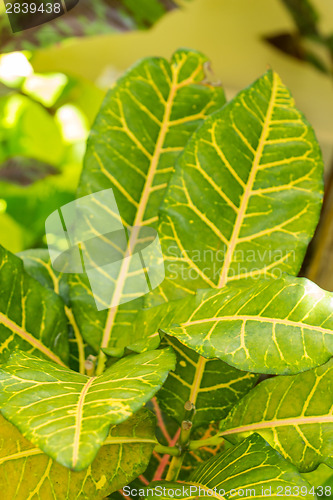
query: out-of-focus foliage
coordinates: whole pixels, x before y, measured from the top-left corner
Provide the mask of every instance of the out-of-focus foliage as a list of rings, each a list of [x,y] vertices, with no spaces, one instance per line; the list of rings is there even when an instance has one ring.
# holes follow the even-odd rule
[[[9,23],[5,13],[0,18],[0,44],[3,50],[9,51],[29,49],[51,45],[69,37],[98,35],[115,32],[149,28],[167,12],[176,8],[179,4],[179,0],[93,0],[82,0],[64,16],[49,23],[40,25],[13,37]],[[37,12],[34,17],[44,15]]]
[[[333,34],[328,36],[321,31],[320,26],[321,17],[311,0],[281,0],[290,13],[295,25],[295,29],[291,32],[285,32],[268,35],[265,39],[272,45],[288,55],[300,60],[308,62],[321,71],[332,76],[333,68],[332,62],[333,54]]]
[[[3,229],[1,241],[11,250],[18,251],[30,246],[41,245],[44,232],[44,221],[51,211],[74,198],[88,131],[92,120],[103,96],[103,92],[87,81],[60,73],[37,74],[28,60],[30,55],[16,52],[0,56],[0,224]]]

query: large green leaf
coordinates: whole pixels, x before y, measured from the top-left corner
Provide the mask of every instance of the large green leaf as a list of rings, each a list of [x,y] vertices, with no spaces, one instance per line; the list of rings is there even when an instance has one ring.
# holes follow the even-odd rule
[[[8,51],[39,48],[58,43],[64,39],[79,36],[93,36],[110,33],[114,33],[137,29],[147,29],[160,19],[164,14],[178,6],[179,0],[96,0],[92,2],[88,0],[79,0],[79,4],[74,0],[65,0],[66,7],[74,4],[75,8],[69,11],[62,17],[20,33],[13,35],[4,14],[0,20],[0,36],[1,48]],[[39,14],[35,13],[32,17],[34,21]]]
[[[160,350],[124,358],[115,364],[98,377],[88,377],[20,352],[13,353],[6,364],[0,369],[0,404],[2,414],[20,430],[24,436],[58,462],[77,471],[83,470],[90,465],[107,436],[111,425],[121,423],[142,407],[156,392],[166,379],[169,370],[174,368],[174,354],[169,350]]]
[[[326,365],[294,376],[277,377],[262,382],[256,387],[242,400],[238,404],[226,419],[221,423],[222,433],[227,439],[238,440],[253,432],[258,432],[288,460],[298,466],[300,470],[305,472],[315,469],[321,461],[331,467],[333,466],[333,362],[331,359]]]
[[[223,105],[225,101],[223,90],[204,82],[207,59],[200,53],[180,49],[174,54],[170,63],[164,59],[150,58],[140,62],[127,72],[109,92],[99,113],[88,143],[83,172],[78,192],[79,197],[112,187],[124,226],[147,226],[156,227],[158,219],[157,214],[177,157],[184,147],[193,131],[200,125],[206,116]],[[118,279],[114,278],[117,285],[110,303],[117,304],[108,311],[97,311],[87,281],[82,274],[73,277],[71,289],[74,313],[85,340],[97,350],[101,347],[130,344],[132,340],[134,319],[142,303],[143,298],[117,306],[125,294],[127,279],[125,259],[120,269]],[[108,218],[112,217],[106,206],[105,213]]]
[[[246,439],[238,446],[223,454],[219,454],[199,466],[186,482],[172,482],[150,483],[147,498],[158,498],[165,499],[176,498],[180,499],[201,498],[208,496],[221,500],[225,498],[235,498],[260,499],[269,497],[288,498],[297,498],[314,499],[313,495],[309,494],[310,486],[297,471],[295,467],[286,461],[257,434]]]
[[[217,357],[237,368],[258,373],[287,374],[297,373],[320,365],[326,362],[333,354],[333,317],[332,312],[333,294],[323,290],[307,279],[285,276],[278,279],[246,280],[228,284],[221,291],[201,291],[196,297],[175,302],[172,312],[161,321],[161,329],[201,355],[210,358]]]
[[[22,261],[0,246],[0,360],[5,360],[11,351],[19,349],[56,362],[64,367],[68,360],[68,334],[67,319],[65,314],[63,301],[52,291],[45,288],[38,282],[27,274],[24,270]]]
[[[190,140],[171,179],[162,208],[159,232],[161,236],[167,276],[160,288],[162,300],[190,293],[197,289],[209,287],[220,288],[229,281],[251,276],[280,276],[283,271],[296,276],[300,268],[306,248],[318,221],[322,199],[322,182],[323,166],[320,150],[312,128],[297,109],[289,92],[276,73],[269,71],[252,85],[243,91],[220,111],[211,116]]]
[[[154,435],[155,425],[155,419],[149,411],[141,410],[122,424],[112,426],[108,435],[94,461],[86,470],[79,472],[71,471],[54,461],[24,438],[17,429],[0,416],[0,480],[2,497],[6,499],[25,500],[31,499],[46,500],[84,500],[102,500],[107,495],[127,484],[146,469],[151,454],[156,442]]]

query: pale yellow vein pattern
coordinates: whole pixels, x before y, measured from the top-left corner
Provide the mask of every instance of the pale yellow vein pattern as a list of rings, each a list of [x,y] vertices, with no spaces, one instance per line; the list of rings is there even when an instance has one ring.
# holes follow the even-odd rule
[[[331,359],[327,364],[313,370],[293,376],[279,377],[266,381],[255,388],[240,402],[223,422],[221,435],[233,440],[254,432],[260,433],[283,456],[305,472],[316,468],[318,464],[322,462],[332,467],[333,405],[333,394],[332,390],[333,374],[333,365]]]
[[[20,253],[19,257],[23,260],[25,269],[32,277],[36,279],[45,287],[53,289],[55,293],[65,300],[63,287],[67,291],[66,275],[57,272],[52,268],[48,250],[36,249],[32,249]],[[65,305],[65,312],[69,322],[73,329],[74,337],[70,342],[75,342],[77,347],[78,353],[79,369],[80,373],[85,373],[85,345],[71,308]],[[65,281],[66,285],[63,285],[63,280]]]
[[[220,500],[224,500],[231,497],[240,498],[246,493],[246,498],[253,499],[262,499],[266,498],[265,492],[270,492],[268,496],[284,498],[288,497],[297,499],[304,498],[311,499],[310,487],[306,480],[299,474],[296,468],[285,460],[258,435],[253,435],[246,439],[239,445],[213,457],[199,466],[195,472],[185,481],[180,481],[176,483],[166,482],[152,486],[164,486],[166,491],[161,498],[170,499],[172,489],[180,488],[177,498],[187,499],[208,496]],[[158,498],[157,488],[154,498]],[[170,497],[166,494],[170,490]]]
[[[73,500],[84,498],[94,498],[94,500],[102,500],[106,496],[129,482],[146,468],[152,450],[155,445],[154,436],[154,419],[147,410],[142,410],[123,424],[112,426],[109,434],[98,454],[98,459],[85,470],[80,472],[75,472],[57,463],[25,439],[14,426],[1,417],[0,436],[0,480],[3,498],[14,500],[52,500],[56,499]]]
[[[167,278],[160,288],[161,295],[171,297],[187,295],[197,289],[206,287],[221,288],[228,282],[249,277],[275,277],[284,272],[297,275],[307,245],[314,231],[319,215],[322,196],[322,179],[323,165],[319,147],[312,129],[296,107],[290,94],[276,73],[270,71],[250,87],[242,92],[219,112],[210,117],[189,142],[179,162],[179,166],[171,180],[162,209],[160,231],[166,260]]]
[[[174,315],[161,320],[161,329],[198,353],[208,358],[217,357],[238,368],[260,373],[291,374],[324,364],[333,354],[333,315],[332,310],[333,294],[322,290],[307,279],[286,276],[279,279],[247,280],[242,283],[230,283],[220,291],[205,292],[183,304],[183,311],[178,303],[179,315],[175,309]]]
[[[24,270],[22,260],[0,246],[1,289],[0,304],[0,357],[3,362],[13,350],[21,349],[48,359],[64,367],[68,364],[68,328],[63,301],[53,291],[46,288],[33,278]]]
[[[168,379],[159,392],[157,397],[162,409],[174,418],[180,425],[184,417],[184,405],[188,400],[195,406],[196,410],[193,420],[194,428],[224,418],[236,402],[252,388],[258,378],[255,374],[240,371],[217,359],[209,360],[197,354],[180,343],[175,338],[167,337],[167,343],[171,345],[177,355],[177,362],[176,369],[170,373]],[[214,392],[214,400],[210,397]]]
[[[152,397],[164,381],[169,370],[174,367],[174,354],[168,350],[160,350],[121,360],[98,377],[89,377],[57,366],[46,361],[20,353],[13,354],[1,371],[1,390],[0,397],[2,414],[10,421],[15,424],[25,437],[61,464],[77,471],[83,470],[90,465],[108,434],[111,425],[121,423],[142,407],[144,403]],[[153,443],[156,439],[148,438],[142,442]],[[21,390],[16,390],[19,383]]]
[[[167,183],[161,183],[158,179],[160,159],[164,152],[164,144],[168,133],[171,126],[175,126],[185,122],[185,118],[178,119],[175,124],[171,119],[172,112],[176,96],[183,88],[187,87],[196,80],[197,76],[202,70],[202,65],[198,64],[190,76],[184,80],[180,80],[179,75],[187,61],[187,57],[184,53],[175,64],[171,65],[171,73],[170,86],[167,99],[160,97],[163,103],[164,111],[161,121],[157,121],[159,127],[159,131],[152,154],[143,148],[142,144],[135,136],[128,126],[122,107],[121,101],[119,99],[120,123],[119,127],[132,139],[135,144],[149,160],[149,166],[139,200],[134,203],[136,207],[135,216],[132,225],[135,227],[145,225],[148,219],[151,223],[156,222],[147,215],[147,210],[152,194],[158,190],[165,190]],[[130,260],[124,258],[114,287],[114,291],[110,303],[110,307],[103,330],[101,344],[101,348],[109,346],[112,331],[116,321],[120,302],[123,295],[127,279],[130,273]],[[137,231],[135,229],[131,234],[128,248],[134,248],[138,237]],[[97,369],[97,373],[101,373],[103,369],[105,361],[105,355],[101,352]],[[205,117],[206,108],[201,113],[196,116],[188,117],[188,121]],[[112,176],[111,182],[118,186],[123,192],[124,188],[120,186],[118,181]],[[142,110],[151,116],[146,107],[140,105]],[[131,202],[129,195],[126,191],[123,195]],[[109,176],[112,174],[106,173],[104,166],[103,173]],[[153,80],[148,73],[150,84]],[[131,255],[128,251],[125,256]],[[99,160],[100,167],[103,163]],[[211,104],[206,105],[209,108]]]

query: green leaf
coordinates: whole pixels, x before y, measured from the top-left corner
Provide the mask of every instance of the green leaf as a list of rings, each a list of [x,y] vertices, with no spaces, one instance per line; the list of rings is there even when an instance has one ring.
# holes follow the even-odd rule
[[[0,416],[0,482],[2,486],[2,496],[7,499],[24,500],[35,498],[43,500],[66,500],[87,499],[102,500],[107,495],[127,484],[146,469],[155,443],[154,431],[155,427],[155,419],[149,411],[141,410],[122,424],[112,426],[108,435],[92,464],[86,470],[79,472],[71,471],[54,461],[24,438],[17,429]]]
[[[289,92],[276,73],[269,71],[220,110],[211,116],[190,140],[171,179],[161,211],[160,232],[167,276],[160,288],[162,300],[184,296],[200,288],[220,288],[230,281],[248,277],[280,276],[283,271],[293,275],[298,273],[308,244],[314,232],[319,216],[322,201],[323,179],[323,164],[319,147],[312,128],[297,109]]]
[[[333,475],[332,470],[330,467],[324,464],[320,464],[315,470],[306,473],[302,473],[302,476],[312,485],[316,488],[325,483]]]
[[[21,431],[24,436],[59,463],[77,471],[83,470],[90,465],[107,436],[111,425],[121,423],[142,407],[156,392],[166,379],[169,370],[174,368],[174,354],[169,350],[160,350],[138,355],[130,356],[116,363],[99,377],[89,377],[25,354],[20,352],[13,353],[8,361],[0,370],[0,402],[2,414]]]
[[[39,281],[43,287],[53,290],[56,294],[61,296],[67,306],[69,303],[69,295],[67,279],[67,275],[58,272],[52,267],[48,250],[44,249],[29,249],[17,254],[23,261],[25,271],[37,281]]]
[[[294,376],[277,377],[262,382],[237,404],[228,417],[221,423],[222,435],[233,441],[241,439],[253,432],[260,433],[278,452],[304,472],[310,471],[316,468],[320,462],[333,467],[333,399],[332,395],[333,373],[333,363],[331,359],[326,365]]]
[[[64,151],[64,145],[60,131],[53,117],[38,103],[34,102],[27,97],[19,94],[11,94],[0,99],[0,162],[15,156],[21,156],[36,159],[49,165],[60,166]]]
[[[194,428],[224,418],[232,408],[234,404],[252,388],[258,379],[257,375],[246,372],[242,372],[217,359],[209,360],[197,354],[184,346],[174,338],[169,337],[167,341],[172,347],[177,357],[177,364],[175,370],[170,372],[167,380],[158,393],[157,397],[161,407],[166,413],[174,418],[180,426],[185,417],[184,405],[188,401],[195,405],[196,411],[192,421]]]
[[[69,10],[62,18],[31,28],[27,31],[13,35],[4,13],[0,19],[0,41],[2,50],[11,51],[18,50],[40,48],[53,44],[58,43],[67,38],[86,36],[95,36],[104,34],[122,32],[137,29],[146,29],[152,26],[165,14],[178,6],[178,0],[122,0],[118,1],[112,0],[96,0],[92,3],[88,0],[80,0],[73,10]]]
[[[219,291],[209,291],[198,293],[196,297],[177,302],[173,305],[173,318],[171,312],[161,323],[161,329],[201,355],[210,358],[217,357],[237,368],[258,373],[285,374],[297,373],[320,365],[326,362],[333,354],[333,317],[332,312],[333,294],[323,290],[307,279],[285,276],[278,279],[246,280],[229,284]]]
[[[235,498],[259,499],[277,496],[283,499],[290,498],[298,498],[302,497],[306,499],[315,498],[309,493],[310,487],[297,471],[295,467],[286,461],[257,434],[246,439],[239,445],[223,454],[221,453],[200,465],[186,482],[154,482],[149,485],[149,493],[146,498],[157,498],[164,499],[177,498],[181,499],[202,498],[207,495],[216,499]],[[300,490],[305,494],[300,495]],[[170,489],[170,495],[166,494]]]
[[[69,303],[69,298],[68,275],[57,272],[52,267],[48,250],[44,249],[31,249],[19,253],[18,256],[23,260],[24,268],[28,274],[38,281],[46,288],[52,289],[56,293],[61,296],[65,303],[65,312],[71,328],[69,332],[69,347],[70,353],[69,364],[70,368],[77,370],[84,374],[85,372],[85,361],[91,352],[86,347],[75,319]]]
[[[202,122],[206,116],[223,105],[225,101],[223,90],[204,82],[207,58],[198,52],[179,50],[173,56],[170,63],[164,59],[158,58],[144,59],[127,72],[108,93],[94,126],[88,144],[78,195],[83,196],[112,187],[124,226],[147,226],[156,227],[158,219],[157,214],[177,157],[193,132]],[[88,283],[83,275],[76,275],[71,282],[71,295],[75,317],[85,339],[97,352],[100,347],[123,347],[133,342],[133,329],[134,319],[143,302],[143,298],[113,307],[108,311],[97,311]],[[119,300],[125,293],[127,273],[121,267],[112,303],[119,304]]]
[[[48,290],[24,271],[22,261],[0,246],[0,360],[4,361],[10,352],[19,349],[50,360],[65,366],[68,360],[68,334],[67,319],[65,314],[63,301],[53,291]]]

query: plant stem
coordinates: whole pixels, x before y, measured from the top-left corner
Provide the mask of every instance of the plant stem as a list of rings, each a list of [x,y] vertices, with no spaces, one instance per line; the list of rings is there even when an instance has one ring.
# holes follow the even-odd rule
[[[181,454],[183,455],[177,457],[173,457],[170,464],[166,478],[167,481],[176,481],[178,477],[184,458],[185,454]]]
[[[223,443],[224,439],[222,435],[220,434],[215,434],[217,435],[210,437],[212,438],[191,441],[189,444],[189,450],[192,451],[196,450],[202,447],[211,446],[217,446]]]
[[[166,454],[176,457],[180,456],[181,451],[178,447],[174,446],[175,447],[165,446],[159,443],[155,446],[154,451],[157,453],[162,454]]]
[[[103,351],[101,350],[99,354],[98,359],[96,371],[96,376],[101,375],[104,371],[107,358]]]
[[[172,459],[167,473],[166,480],[169,481],[176,481],[179,475],[185,455],[185,453],[189,448],[189,444],[190,436],[192,428],[192,419],[194,415],[195,411],[195,407],[193,403],[189,401],[187,401],[184,406],[185,410],[184,420],[182,421],[180,437],[179,438],[179,446],[180,454]]]

